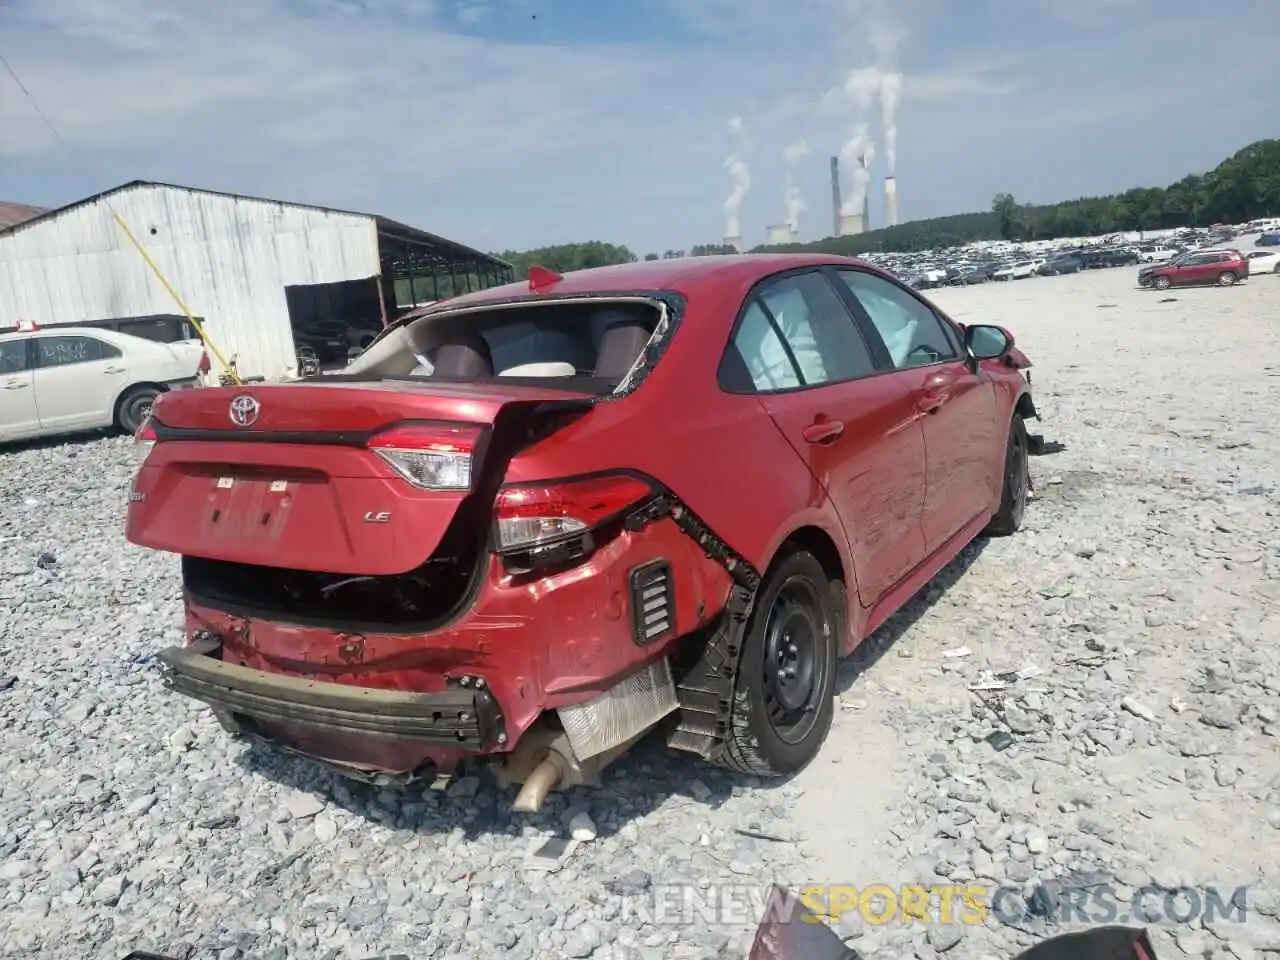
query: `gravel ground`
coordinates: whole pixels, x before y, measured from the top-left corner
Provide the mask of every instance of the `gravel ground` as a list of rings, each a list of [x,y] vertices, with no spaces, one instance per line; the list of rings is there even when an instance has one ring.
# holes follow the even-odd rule
[[[1113,882],[1121,902],[1143,884],[1249,886],[1248,923],[1191,923],[1158,931],[1160,955],[1250,959],[1280,948],[1276,893],[1280,892],[1280,433],[1273,428],[1280,387],[1280,277],[1259,277],[1237,288],[1140,293],[1124,269],[937,292],[936,300],[961,320],[1006,322],[1031,358],[1045,436],[1065,449],[1032,461],[1036,495],[1019,536],[975,545],[845,667],[836,727],[820,760],[786,786],[746,783],[645,746],[607,773],[603,788],[554,798],[536,818],[509,815],[510,794],[473,779],[408,795],[367,789],[229,739],[203,710],[161,690],[149,655],[180,638],[177,560],[127,547],[120,526],[132,466],[127,439],[50,444],[0,453],[0,956],[116,957],[136,948],[189,957],[579,957],[740,957],[755,919],[749,909],[713,925],[663,922],[637,908],[657,885],[803,884]],[[867,957],[1007,957],[1044,925],[866,925],[847,917],[839,927]],[[548,837],[570,835],[574,823],[584,840],[554,863],[530,853]],[[997,673],[1006,675],[1005,690],[970,690]],[[999,751],[986,739],[996,729],[1012,743]]]

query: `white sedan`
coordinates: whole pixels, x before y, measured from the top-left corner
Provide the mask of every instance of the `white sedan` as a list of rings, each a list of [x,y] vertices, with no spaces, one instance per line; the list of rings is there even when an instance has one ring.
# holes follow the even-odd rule
[[[1280,248],[1269,250],[1255,250],[1248,253],[1247,257],[1250,267],[1250,276],[1255,277],[1266,273],[1280,274]]]
[[[156,397],[165,391],[199,386],[201,369],[209,363],[201,341],[189,340],[166,344],[110,330],[87,327],[64,327],[0,333],[0,442],[115,427],[133,433],[146,418]]]

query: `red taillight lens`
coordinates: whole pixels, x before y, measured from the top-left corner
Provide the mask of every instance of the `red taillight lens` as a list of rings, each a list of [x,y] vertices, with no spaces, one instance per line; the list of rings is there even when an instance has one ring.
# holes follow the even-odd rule
[[[650,482],[634,475],[619,473],[566,481],[515,485],[502,488],[496,500],[495,509],[498,549],[503,552],[515,552],[533,549],[581,534],[613,518],[653,496],[656,491]]]
[[[149,418],[140,424],[134,435],[134,445],[133,449],[136,462],[140,464],[144,462],[157,440],[157,434]]]
[[[366,445],[411,484],[423,490],[465,492],[471,490],[473,458],[481,433],[479,428],[467,426],[431,425],[408,425],[390,429],[371,438]]]

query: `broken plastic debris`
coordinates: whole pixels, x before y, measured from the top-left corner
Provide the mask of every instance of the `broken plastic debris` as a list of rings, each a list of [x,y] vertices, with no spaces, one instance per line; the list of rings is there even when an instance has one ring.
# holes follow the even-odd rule
[[[994,730],[984,739],[995,751],[1000,752],[1006,749],[1014,743],[1014,737],[1006,731],[1000,730]]]
[[[1155,712],[1148,707],[1135,699],[1131,697],[1124,697],[1121,702],[1122,709],[1133,715],[1145,720],[1150,721],[1155,720]]]
[[[984,671],[976,682],[969,685],[968,689],[972,691],[994,691],[1003,690],[1013,684],[1039,676],[1043,671],[1038,667],[1032,664],[1026,664],[1019,668],[995,671],[989,670]]]
[[[973,652],[966,646],[961,646],[943,652],[942,657],[950,659],[955,659],[970,656]]]
[[[525,866],[530,869],[551,873],[558,872],[578,848],[579,842],[570,838],[551,837],[544,840],[535,840],[535,845],[525,856]]]
[[[996,679],[988,673],[984,678],[974,683],[969,685],[968,689],[972,691],[994,691],[1003,690],[1010,686],[1008,682]]]

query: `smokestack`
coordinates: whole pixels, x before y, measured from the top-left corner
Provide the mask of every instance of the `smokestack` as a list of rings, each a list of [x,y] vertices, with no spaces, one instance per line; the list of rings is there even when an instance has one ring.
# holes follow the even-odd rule
[[[789,244],[795,242],[795,233],[789,223],[784,223],[767,226],[768,233],[767,240],[767,245],[780,245]]]
[[[842,203],[839,176],[839,161],[838,156],[831,156],[830,161],[830,169],[833,212],[833,236],[840,236],[842,219],[841,214]]]
[[[862,214],[847,214],[838,217],[837,232],[837,236],[849,236],[863,233],[865,222]]]
[[[884,190],[886,217],[886,226],[891,227],[898,225],[896,178],[891,175],[885,179]]]
[[[723,238],[723,245],[730,248],[740,254],[743,250],[743,242],[741,234],[737,235],[730,235]]]

